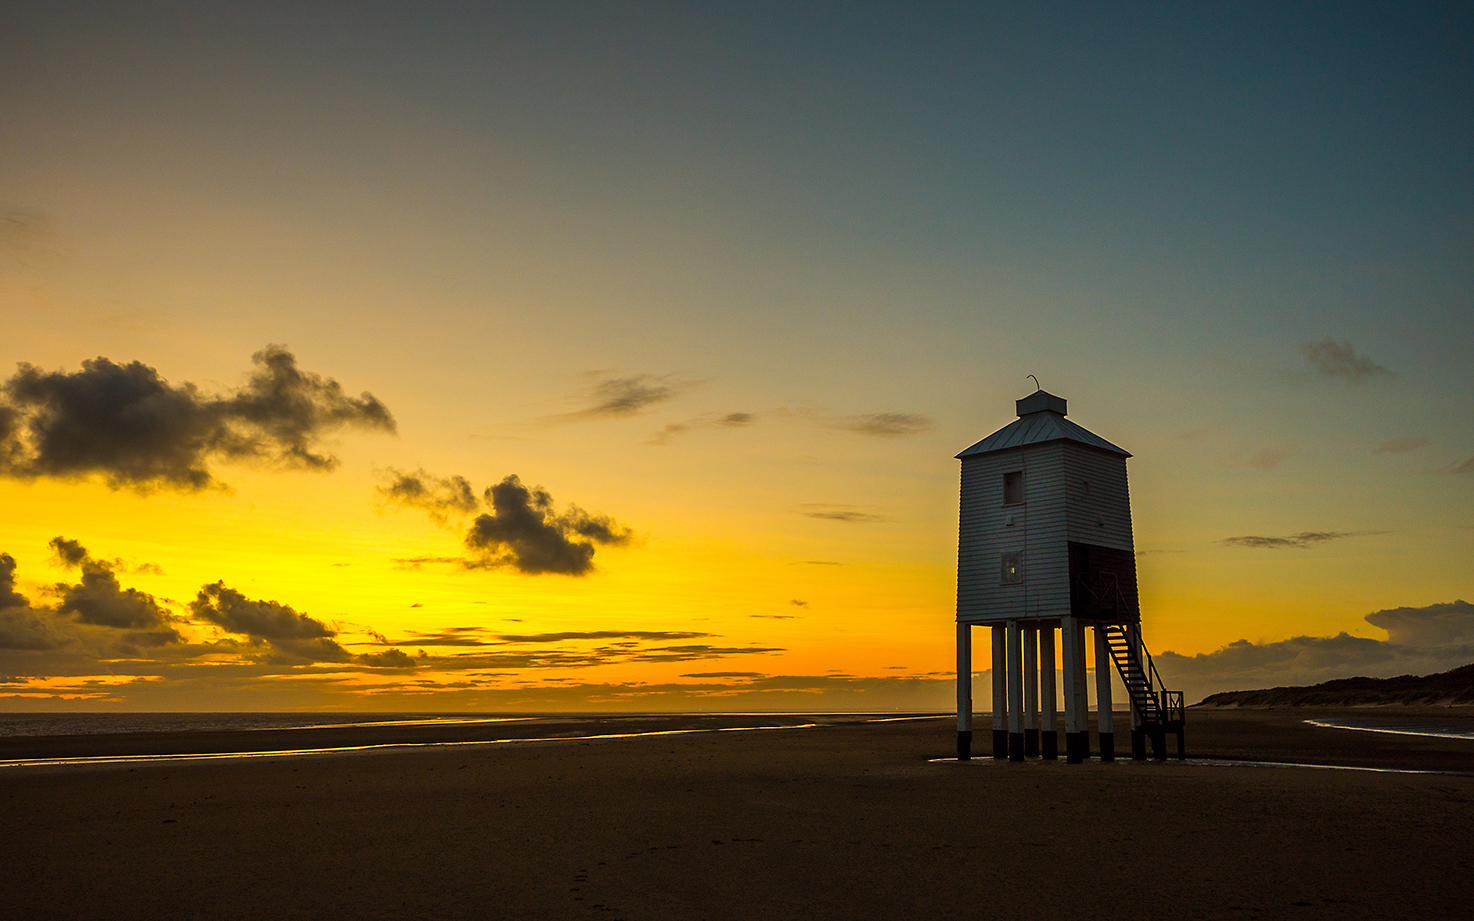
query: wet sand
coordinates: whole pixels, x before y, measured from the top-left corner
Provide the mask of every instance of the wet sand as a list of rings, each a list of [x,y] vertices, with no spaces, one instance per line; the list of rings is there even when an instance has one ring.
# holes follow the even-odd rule
[[[1328,918],[1473,916],[1474,777],[1122,761],[1112,764],[934,762],[953,750],[953,725],[939,719],[866,724],[840,721],[819,728],[466,747],[392,749],[342,755],[0,770],[0,915],[17,918],[836,918],[1079,917]],[[1280,752],[1305,762],[1375,762],[1382,767],[1474,770],[1474,741],[1391,736],[1304,727],[1302,711],[1219,711],[1189,715],[1189,752],[1259,760]],[[569,730],[610,724],[572,721]]]

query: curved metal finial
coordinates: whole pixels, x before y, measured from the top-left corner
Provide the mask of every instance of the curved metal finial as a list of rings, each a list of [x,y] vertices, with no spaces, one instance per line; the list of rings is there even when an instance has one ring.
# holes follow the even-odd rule
[[[1031,374],[1026,376],[1027,377],[1033,379],[1036,385],[1036,392],[1042,390],[1042,386],[1036,376]]]

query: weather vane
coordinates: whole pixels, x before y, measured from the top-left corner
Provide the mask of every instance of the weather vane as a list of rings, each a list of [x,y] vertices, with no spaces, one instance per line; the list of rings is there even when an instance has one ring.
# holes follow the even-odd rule
[[[1026,376],[1031,379],[1033,379],[1036,385],[1036,391],[1042,390],[1042,386],[1036,376],[1031,374]]]

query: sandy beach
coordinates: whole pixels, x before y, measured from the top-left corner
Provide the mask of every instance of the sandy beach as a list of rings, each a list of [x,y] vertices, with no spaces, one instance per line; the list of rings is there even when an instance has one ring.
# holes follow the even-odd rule
[[[867,723],[833,718],[814,728],[370,751],[354,754],[0,770],[0,862],[5,918],[887,918],[1028,916],[1259,918],[1457,917],[1474,915],[1467,879],[1474,868],[1474,776],[1179,763],[1010,763],[937,761],[953,750],[953,724],[946,719]],[[1474,741],[1382,735],[1305,726],[1306,711],[1225,711],[1190,714],[1189,755],[1443,771],[1474,771]],[[708,728],[724,718],[558,721],[560,736],[592,729]],[[471,728],[336,730],[335,742],[467,733]],[[85,742],[7,739],[0,758],[36,757],[48,746],[80,753]],[[725,725],[803,723],[804,718],[725,718]],[[93,750],[137,749],[139,740],[93,740]],[[195,739],[196,749],[222,748],[221,739]]]

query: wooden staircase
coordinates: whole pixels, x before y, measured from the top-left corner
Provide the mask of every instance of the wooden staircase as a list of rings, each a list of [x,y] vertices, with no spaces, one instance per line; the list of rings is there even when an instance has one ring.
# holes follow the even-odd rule
[[[1134,640],[1139,634],[1139,625],[1103,624],[1111,657],[1129,695],[1133,709],[1142,727],[1155,732],[1175,731],[1180,734],[1185,718],[1184,692],[1162,689],[1162,681],[1144,644]]]

